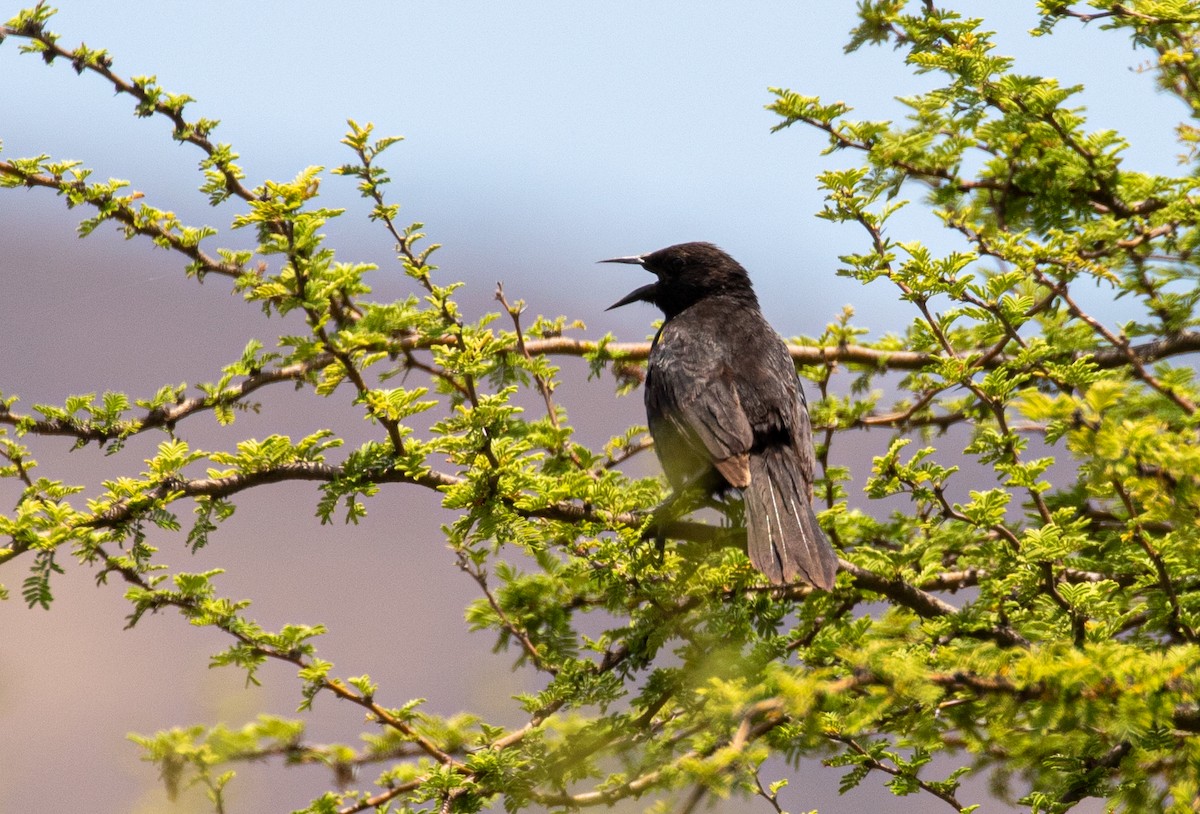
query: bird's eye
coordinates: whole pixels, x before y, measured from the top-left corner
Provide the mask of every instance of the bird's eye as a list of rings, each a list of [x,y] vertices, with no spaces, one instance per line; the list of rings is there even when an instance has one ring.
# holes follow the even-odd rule
[[[683,258],[678,256],[669,256],[662,259],[659,264],[662,272],[669,276],[677,276],[682,273],[685,264]]]

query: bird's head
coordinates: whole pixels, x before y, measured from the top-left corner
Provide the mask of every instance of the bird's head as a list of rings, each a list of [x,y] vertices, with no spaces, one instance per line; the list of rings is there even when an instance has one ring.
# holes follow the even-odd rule
[[[669,319],[699,301],[711,296],[727,295],[754,300],[753,290],[746,270],[725,252],[711,243],[692,242],[674,245],[643,255],[613,258],[599,262],[635,264],[656,275],[656,281],[635,290],[611,306],[609,310],[637,301],[649,302],[659,307]]]

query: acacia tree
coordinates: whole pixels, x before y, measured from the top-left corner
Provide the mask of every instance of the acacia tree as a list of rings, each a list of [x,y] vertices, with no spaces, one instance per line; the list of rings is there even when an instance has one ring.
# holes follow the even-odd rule
[[[220,277],[267,314],[301,313],[308,330],[267,351],[254,341],[208,384],[164,387],[149,398],[82,395],[24,410],[12,393],[0,400],[0,473],[24,486],[16,509],[0,518],[0,565],[24,577],[24,601],[48,607],[55,574],[69,563],[124,585],[134,625],[148,612],[171,610],[230,639],[212,662],[254,674],[269,659],[295,667],[304,709],[323,692],[364,710],[372,724],[360,745],[314,746],[303,739],[303,721],[264,717],[240,729],[201,726],[136,738],[171,786],[202,783],[220,811],[232,761],[269,755],[379,768],[373,779],[322,795],[306,811],[473,811],[489,805],[575,810],[645,795],[690,812],[709,794],[756,795],[777,809],[787,767],[766,757],[820,756],[848,787],[883,776],[894,793],[932,795],[957,811],[973,808],[958,786],[967,771],[988,771],[1030,811],[1065,811],[1091,796],[1127,811],[1192,810],[1199,800],[1200,453],[1196,441],[1200,392],[1182,355],[1198,350],[1196,125],[1179,124],[1185,172],[1170,178],[1125,167],[1118,134],[1089,131],[1069,89],[1052,79],[1014,74],[980,22],[927,2],[864,1],[849,46],[892,44],[914,70],[942,78],[937,89],[903,100],[912,112],[904,122],[854,121],[847,106],[777,89],[772,107],[782,124],[816,127],[859,165],[821,174],[828,218],[861,230],[862,250],[843,258],[843,275],[896,290],[913,315],[904,333],[870,340],[849,315],[790,348],[809,389],[819,446],[821,518],[842,559],[836,590],[768,586],[748,564],[738,527],[675,520],[661,553],[648,527],[663,484],[622,474],[621,463],[649,447],[638,426],[597,450],[577,443],[555,396],[558,357],[581,357],[624,389],[636,386],[647,345],[573,336],[567,319],[522,321],[522,308],[499,292],[500,314],[465,315],[455,303],[456,283],[439,278],[419,224],[401,225],[378,156],[394,142],[352,122],[344,142],[353,158],[333,173],[357,180],[371,219],[390,233],[415,293],[401,302],[372,302],[364,265],[335,258],[319,231],[337,213],[318,204],[318,170],[249,186],[231,146],[211,140],[215,122],[186,117],[189,98],[114,72],[106,51],[64,47],[46,27],[51,8],[24,10],[0,30],[23,50],[97,74],[201,153],[209,200],[239,205],[232,225],[258,234],[254,252],[214,248],[214,231],[189,226],[114,182],[96,183],[79,163],[43,157],[0,160],[3,186],[44,188],[89,211],[83,233],[109,221],[183,257],[189,277]],[[390,693],[387,678],[353,675],[318,656],[319,625],[265,630],[247,617],[247,602],[220,596],[214,572],[191,573],[166,563],[160,542],[183,533],[192,547],[221,545],[220,527],[245,491],[291,479],[314,482],[313,510],[324,520],[359,517],[364,495],[435,489],[458,519],[446,529],[453,556],[480,588],[466,618],[542,678],[542,691],[518,699],[527,723],[506,728],[469,715],[441,719]],[[1200,116],[1200,10],[1185,0],[1094,0],[1087,11],[1043,0],[1038,35],[1089,22],[1120,30],[1151,57],[1160,87]],[[188,429],[209,415],[228,426],[261,388],[292,384],[319,398],[350,392],[377,437],[346,452],[335,429],[296,440],[278,435],[207,451],[188,444]],[[95,495],[36,468],[36,445],[50,435],[109,452],[115,476]],[[891,498],[892,511],[847,508],[848,470],[829,461],[847,436],[873,426],[894,434],[887,453],[863,464],[869,499]],[[898,240],[886,227],[914,190],[966,247],[938,257],[916,239]],[[1130,303],[1127,320],[1107,323],[1081,306],[1080,286],[1097,287]],[[128,476],[121,448],[134,434],[166,433],[140,475]],[[957,503],[961,461],[981,463],[995,480]],[[589,613],[607,621],[600,637],[580,633]],[[546,406],[536,415],[515,405],[524,390]]]

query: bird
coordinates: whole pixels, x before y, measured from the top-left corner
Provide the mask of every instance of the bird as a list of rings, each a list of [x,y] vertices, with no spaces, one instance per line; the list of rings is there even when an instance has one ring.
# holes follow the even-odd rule
[[[725,251],[708,242],[687,242],[639,255],[612,258],[598,262],[638,265],[657,276],[655,281],[634,290],[606,310],[642,301],[659,307],[665,318],[652,343],[644,387],[648,427],[658,458],[675,496],[699,487],[709,497],[737,490],[744,499],[748,553],[751,563],[775,585],[793,584],[798,579],[819,589],[832,590],[839,564],[834,550],[819,526],[812,505],[815,455],[805,395],[786,345],[763,316],[747,271]]]

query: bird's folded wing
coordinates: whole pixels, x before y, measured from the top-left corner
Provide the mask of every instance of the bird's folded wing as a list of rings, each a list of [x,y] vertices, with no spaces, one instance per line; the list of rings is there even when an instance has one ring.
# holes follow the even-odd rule
[[[750,481],[749,451],[753,442],[753,432],[735,388],[719,378],[690,399],[679,405],[673,419],[682,423],[690,435],[701,442],[717,469],[734,488],[745,488]]]

